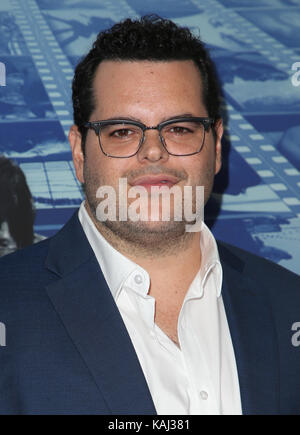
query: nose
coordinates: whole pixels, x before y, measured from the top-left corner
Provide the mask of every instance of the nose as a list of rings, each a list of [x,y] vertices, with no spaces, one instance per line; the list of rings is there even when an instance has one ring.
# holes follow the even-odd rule
[[[164,161],[168,159],[169,155],[167,151],[163,145],[160,138],[158,130],[154,128],[148,128],[144,133],[144,139],[137,154],[137,158],[141,162],[145,160],[153,162]]]

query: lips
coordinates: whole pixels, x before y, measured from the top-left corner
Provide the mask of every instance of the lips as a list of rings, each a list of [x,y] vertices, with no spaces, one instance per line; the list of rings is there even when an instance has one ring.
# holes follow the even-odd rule
[[[151,186],[167,186],[170,188],[174,185],[178,183],[180,181],[177,177],[165,174],[159,174],[157,175],[150,175],[138,177],[131,182],[130,185],[133,186],[142,186],[146,188],[151,188]]]

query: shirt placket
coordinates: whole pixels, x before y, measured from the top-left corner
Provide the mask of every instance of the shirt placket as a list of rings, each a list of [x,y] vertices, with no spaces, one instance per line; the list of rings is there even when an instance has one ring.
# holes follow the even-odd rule
[[[201,341],[201,335],[207,332],[198,324],[192,324],[196,316],[191,315],[191,311],[197,301],[206,305],[204,301],[197,298],[191,298],[185,300],[179,319],[179,324],[178,328],[183,360],[186,370],[188,382],[188,395],[190,400],[189,407],[189,414],[219,414],[220,412],[214,389],[214,384],[212,381],[212,374],[209,366],[208,357],[205,351],[206,346]],[[218,354],[218,347],[216,341],[216,353]],[[195,330],[199,332],[197,338]],[[197,314],[201,317],[201,311]]]

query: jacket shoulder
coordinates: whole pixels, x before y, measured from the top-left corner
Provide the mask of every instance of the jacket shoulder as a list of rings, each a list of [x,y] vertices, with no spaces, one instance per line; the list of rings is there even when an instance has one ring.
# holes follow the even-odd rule
[[[49,247],[50,239],[46,239],[42,241],[4,256],[0,258],[0,277],[1,285],[0,287],[3,291],[7,286],[12,288],[20,288],[26,284],[26,282],[31,282],[36,283],[39,281],[39,277],[45,269],[45,261]]]
[[[297,274],[269,260],[242,249],[223,242],[217,241],[221,262],[226,265],[240,272],[244,278],[255,282],[260,288],[264,288],[270,292],[273,293],[285,291],[294,291],[300,298],[300,275]]]

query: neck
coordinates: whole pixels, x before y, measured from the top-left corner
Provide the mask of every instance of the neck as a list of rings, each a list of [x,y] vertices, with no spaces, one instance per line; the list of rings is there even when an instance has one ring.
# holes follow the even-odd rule
[[[119,231],[113,231],[108,225],[98,221],[94,216],[86,200],[85,206],[88,213],[98,230],[113,247],[127,257],[145,269],[149,273],[151,280],[150,294],[156,297],[168,297],[176,295],[182,301],[189,286],[199,269],[201,263],[200,240],[200,232],[184,232],[175,235],[148,231],[145,238],[145,231],[143,231],[143,241],[136,237],[128,237]]]

